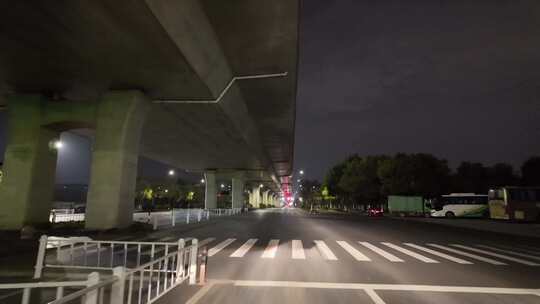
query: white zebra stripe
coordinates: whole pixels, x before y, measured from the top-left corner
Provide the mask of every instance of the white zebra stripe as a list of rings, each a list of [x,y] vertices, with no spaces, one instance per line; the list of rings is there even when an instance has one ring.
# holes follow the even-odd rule
[[[405,261],[392,254],[368,242],[358,242],[362,245],[366,247],[376,253],[380,255],[386,259],[392,262],[403,262]]]
[[[499,261],[484,257],[473,254],[441,245],[435,244],[430,244],[432,243],[428,244],[427,245],[441,249],[454,253],[485,262],[494,265],[506,265],[508,264]]]
[[[532,262],[517,258],[512,257],[505,255],[479,249],[467,246],[456,244],[452,244],[452,246],[484,254],[507,260],[526,265],[531,266],[540,266],[540,264]]]
[[[472,264],[474,263],[455,257],[451,256],[441,252],[437,251],[418,245],[410,243],[403,243],[406,245],[414,248],[428,253],[437,256],[454,262],[460,264]]]

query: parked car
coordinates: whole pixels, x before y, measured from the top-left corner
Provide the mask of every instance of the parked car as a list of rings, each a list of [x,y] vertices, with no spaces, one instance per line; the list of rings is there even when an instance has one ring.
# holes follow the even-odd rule
[[[369,217],[379,217],[384,215],[384,212],[382,208],[376,208],[370,207],[367,212]]]

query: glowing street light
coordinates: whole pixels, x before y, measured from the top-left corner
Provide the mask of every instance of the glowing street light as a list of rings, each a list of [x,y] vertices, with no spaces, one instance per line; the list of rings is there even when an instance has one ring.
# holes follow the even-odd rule
[[[175,175],[175,171],[173,170],[169,170],[168,175],[171,176]]]
[[[54,141],[53,145],[55,149],[59,150],[60,149],[63,147],[63,143],[59,140],[55,140],[57,141]]]
[[[304,170],[300,170],[299,173],[300,175],[304,175]]]
[[[260,184],[259,187],[262,188],[265,186],[262,184]]]
[[[226,186],[223,184],[221,184],[220,187],[223,188]]]
[[[204,181],[206,180],[202,179],[201,178],[200,183],[204,184],[206,182]]]

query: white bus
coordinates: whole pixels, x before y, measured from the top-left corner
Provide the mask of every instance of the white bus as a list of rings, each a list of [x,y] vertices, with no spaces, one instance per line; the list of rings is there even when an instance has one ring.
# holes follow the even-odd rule
[[[431,217],[444,217],[448,218],[461,217],[484,217],[489,214],[488,201],[488,196],[471,193],[454,193],[447,195],[442,195],[439,199],[432,200],[431,205],[432,209],[430,213]]]

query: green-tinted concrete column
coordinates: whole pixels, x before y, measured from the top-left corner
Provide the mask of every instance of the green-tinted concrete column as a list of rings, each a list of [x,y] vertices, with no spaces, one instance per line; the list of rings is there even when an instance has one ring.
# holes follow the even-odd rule
[[[52,202],[57,155],[57,151],[50,146],[50,142],[59,135],[58,133],[41,127],[45,101],[38,95],[16,95],[9,98],[8,127],[8,141],[4,157],[3,169],[4,173],[3,180],[0,186],[0,229],[18,229],[26,225],[34,226],[47,223]]]
[[[212,171],[207,171],[209,172],[205,172],[205,209],[216,209],[217,207],[217,192],[216,177],[216,173]]]
[[[242,172],[239,172],[235,174],[235,175],[232,179],[232,208],[242,208],[244,204],[244,189],[245,183]]]
[[[253,204],[252,204],[254,208],[259,208],[260,206],[260,190],[259,186],[254,186],[252,190]]]
[[[269,190],[267,190],[263,192],[262,199],[263,204],[268,205],[269,203]]]
[[[132,90],[130,91],[112,91],[105,94],[99,102],[96,117],[96,127],[95,142],[93,148],[91,171],[91,177],[87,202],[86,223],[86,229],[105,229],[126,227],[131,224],[133,216],[135,188],[139,147],[141,131],[148,109],[149,103],[145,95],[139,91]]]

